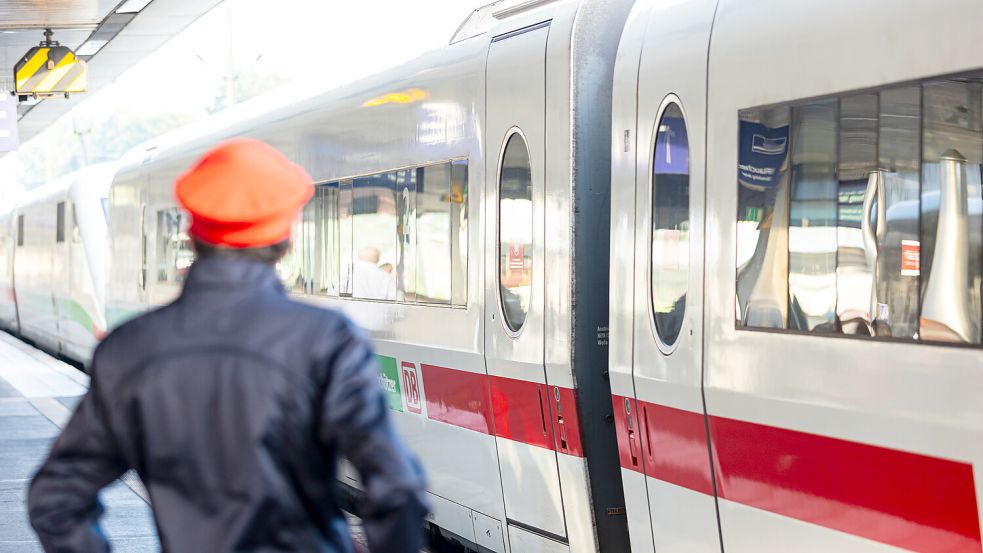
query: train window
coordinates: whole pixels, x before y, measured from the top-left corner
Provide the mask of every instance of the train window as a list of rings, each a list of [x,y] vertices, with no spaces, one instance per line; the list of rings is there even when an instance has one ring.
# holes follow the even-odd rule
[[[182,283],[194,259],[194,254],[187,231],[189,220],[187,214],[179,208],[169,208],[157,211],[157,244],[156,257],[158,270],[157,275],[157,281],[163,283]]]
[[[338,182],[319,186],[316,191],[315,200],[317,207],[316,228],[317,238],[314,247],[316,253],[315,264],[316,270],[314,294],[337,296],[339,289],[339,268],[337,260],[339,259],[338,210]]]
[[[451,279],[451,304],[462,306],[467,304],[468,258],[468,160],[457,160],[450,163],[451,176],[448,203],[450,214],[450,247],[451,259],[450,263]]]
[[[529,153],[523,137],[519,132],[514,132],[508,139],[501,159],[499,181],[499,252],[500,296],[505,322],[513,332],[521,330],[528,312],[532,292],[533,214],[533,194]]]
[[[390,172],[353,179],[352,214],[353,259],[350,272],[352,296],[356,298],[392,301],[397,300],[397,283],[395,271],[398,242],[397,237],[398,222],[395,196],[397,172]]]
[[[739,115],[736,317],[738,326],[941,342],[980,343],[983,272],[983,189],[980,170],[983,165],[983,78],[968,76],[778,107],[743,110]]]
[[[24,214],[19,214],[17,218],[17,246],[19,247],[24,245]]]
[[[451,264],[452,260],[451,235],[451,178],[450,163],[417,168],[416,219],[417,258],[416,271],[416,298],[418,302],[450,304],[451,298]]]
[[[65,241],[65,202],[58,202],[56,206],[56,242],[60,243]]]
[[[353,217],[353,193],[351,180],[344,180],[339,182],[338,191],[338,203],[339,225],[338,229],[340,258],[338,264],[340,269],[339,282],[339,296],[352,297],[353,247],[352,221]]]
[[[397,276],[397,292],[404,301],[411,303],[417,301],[417,282],[416,278],[417,258],[417,221],[416,200],[418,174],[422,171],[417,169],[408,169],[397,172],[396,201],[398,218],[397,229],[397,251],[395,272]]]
[[[678,338],[684,319],[689,270],[689,176],[688,139],[684,115],[678,103],[670,101],[666,106],[659,120],[653,154],[652,181],[651,292],[656,330],[662,343],[667,346],[673,345]]]

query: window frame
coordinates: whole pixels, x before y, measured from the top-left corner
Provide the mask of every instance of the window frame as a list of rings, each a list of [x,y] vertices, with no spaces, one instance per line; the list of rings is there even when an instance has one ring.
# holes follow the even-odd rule
[[[689,152],[688,119],[687,114],[679,97],[674,93],[668,93],[661,102],[654,121],[649,152],[647,183],[649,194],[649,201],[647,207],[649,216],[647,236],[648,244],[647,249],[646,286],[650,328],[660,352],[665,356],[670,356],[677,349],[685,327],[689,309],[688,303],[684,308],[680,325],[676,338],[671,344],[667,344],[659,331],[655,309],[654,277],[655,233],[655,151],[658,141],[659,128],[667,110],[672,104],[678,107],[687,130],[687,152]],[[687,201],[688,221],[693,221],[692,183],[687,186]],[[689,297],[691,268],[688,263],[686,271],[686,291],[684,297]],[[691,164],[687,155],[687,179],[691,174]],[[687,249],[690,245],[687,238]]]
[[[788,108],[791,112],[794,108],[827,100],[836,100],[838,104],[845,98],[867,94],[876,94],[880,103],[880,95],[886,91],[897,90],[907,87],[918,87],[922,109],[919,115],[919,184],[924,177],[921,166],[924,162],[924,101],[925,86],[946,81],[964,79],[974,79],[978,82],[983,81],[983,70],[971,69],[952,73],[926,75],[919,78],[886,82],[863,88],[839,90],[818,95],[761,104],[748,105],[737,108],[733,115],[739,124],[744,113],[751,111],[761,111]],[[770,327],[748,326],[741,323],[740,315],[732,318],[733,329],[738,332],[806,336],[816,339],[833,339],[872,344],[901,344],[916,347],[934,347],[979,350],[983,349],[983,339],[980,343],[968,342],[952,342],[886,335],[872,335],[817,332],[808,330],[788,328],[786,315],[786,327],[778,328]],[[739,305],[736,266],[731,297],[734,305]],[[735,195],[739,189],[738,164],[734,166],[735,174],[733,191]],[[739,246],[737,232],[731,250],[736,260]],[[741,146],[739,131],[734,146],[738,153]],[[791,157],[793,145],[788,146],[788,156]],[[739,198],[735,197],[735,206],[739,207]],[[923,229],[919,223],[919,241]],[[921,297],[919,297],[919,318],[921,311]],[[923,216],[919,205],[919,217]],[[793,123],[790,115],[790,130]],[[880,131],[878,127],[878,140],[880,140]]]
[[[502,170],[507,147],[513,136],[518,135],[522,141],[529,162],[531,199],[533,214],[533,221],[535,221],[535,196],[532,161],[527,138],[519,126],[512,126],[506,132],[500,146],[496,171],[495,190],[496,190],[495,253],[496,293],[501,316],[501,325],[508,336],[514,340],[518,339],[523,333],[533,305],[536,291],[532,276],[535,269],[535,263],[530,269],[530,287],[529,306],[524,314],[523,322],[518,329],[513,329],[507,318],[502,290],[501,272],[502,255],[501,251],[502,179]],[[535,254],[535,227],[532,231],[531,244],[533,249],[532,258]]]

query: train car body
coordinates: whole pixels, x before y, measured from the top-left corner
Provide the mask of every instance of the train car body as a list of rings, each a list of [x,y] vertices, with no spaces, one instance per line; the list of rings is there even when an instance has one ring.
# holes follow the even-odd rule
[[[277,267],[289,289],[299,299],[345,311],[375,338],[382,382],[401,433],[423,461],[429,475],[434,524],[444,533],[488,552],[623,551],[627,539],[605,369],[606,284],[610,106],[610,73],[629,1],[500,2],[475,13],[446,48],[380,76],[273,110],[251,115],[247,106],[127,153],[110,193],[111,269],[107,312],[112,324],[175,298],[193,257],[186,232],[187,216],[177,208],[171,191],[176,177],[217,141],[240,136],[257,137],[275,146],[312,174],[317,190],[296,229],[294,252]],[[358,486],[351,471],[341,477],[347,485]]]
[[[19,332],[16,300],[14,293],[14,253],[16,242],[16,220],[12,209],[0,215],[0,327],[14,333]]]
[[[983,59],[974,37],[983,6],[975,2],[787,2],[779,0],[653,0],[636,3],[622,38],[615,73],[613,99],[610,370],[633,553],[837,551],[980,551],[980,482],[974,477],[983,462],[983,380],[980,376],[981,280],[981,165],[983,158]]]
[[[104,305],[106,258],[106,202],[115,164],[94,165],[26,193],[11,213],[12,224],[3,229],[10,231],[4,238],[13,244],[12,274],[13,296],[3,301],[3,313],[16,313],[16,330],[20,335],[53,352],[87,363],[98,340],[104,336],[106,328]]]

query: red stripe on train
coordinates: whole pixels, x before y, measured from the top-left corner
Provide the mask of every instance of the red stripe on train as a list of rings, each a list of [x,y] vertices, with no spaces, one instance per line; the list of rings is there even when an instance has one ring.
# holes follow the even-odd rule
[[[421,364],[428,418],[475,431],[575,456],[583,456],[579,427],[579,418],[573,390],[532,382]]]
[[[974,478],[971,464],[742,421],[710,416],[709,426],[714,448],[714,466],[720,498],[910,550],[929,553],[982,551]],[[705,419],[701,414],[614,396],[621,467],[712,496]]]
[[[722,498],[910,550],[928,553],[981,551],[981,538],[972,465],[966,463],[719,417],[709,417],[719,493]]]

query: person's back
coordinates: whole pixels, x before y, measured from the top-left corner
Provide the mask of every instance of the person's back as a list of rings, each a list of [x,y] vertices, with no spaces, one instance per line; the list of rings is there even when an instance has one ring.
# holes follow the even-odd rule
[[[48,551],[102,551],[105,543],[95,524],[99,512],[94,493],[128,468],[134,468],[146,483],[165,552],[267,552],[276,551],[347,552],[353,549],[345,520],[334,500],[338,456],[346,456],[358,468],[367,492],[365,529],[373,551],[416,551],[421,545],[425,502],[421,472],[397,439],[390,424],[370,344],[343,315],[289,300],[269,262],[198,246],[208,254],[193,264],[181,297],[172,304],[131,321],[113,332],[96,350],[91,388],[31,486],[31,519]]]

